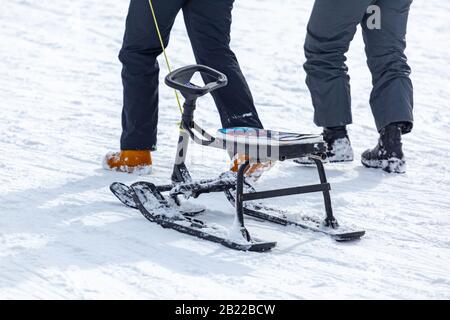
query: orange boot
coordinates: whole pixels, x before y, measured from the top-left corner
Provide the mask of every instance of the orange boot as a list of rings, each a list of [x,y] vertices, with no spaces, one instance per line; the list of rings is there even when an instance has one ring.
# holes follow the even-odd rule
[[[151,173],[152,159],[150,150],[123,150],[115,153],[108,153],[105,157],[103,161],[103,167],[108,170],[112,170],[121,172],[132,173],[136,172],[142,174],[147,174]]]
[[[250,163],[250,166],[246,169],[245,173],[245,177],[250,180],[254,182],[256,182],[262,175],[264,171],[270,170],[273,166],[272,160],[268,162],[264,163],[253,163],[255,164]],[[233,172],[237,172],[240,166],[241,165],[245,163],[245,161],[249,160],[248,156],[236,154],[232,159],[232,167],[230,170]]]

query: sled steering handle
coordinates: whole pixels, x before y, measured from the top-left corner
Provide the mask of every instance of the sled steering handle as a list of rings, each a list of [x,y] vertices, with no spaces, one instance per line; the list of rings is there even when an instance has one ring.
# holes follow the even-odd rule
[[[179,91],[186,100],[194,101],[198,98],[204,95],[227,85],[228,83],[227,77],[222,73],[209,67],[202,65],[191,65],[175,70],[166,76],[165,81],[166,85]],[[197,71],[201,74],[205,83],[207,83],[202,87],[191,83],[192,78]]]

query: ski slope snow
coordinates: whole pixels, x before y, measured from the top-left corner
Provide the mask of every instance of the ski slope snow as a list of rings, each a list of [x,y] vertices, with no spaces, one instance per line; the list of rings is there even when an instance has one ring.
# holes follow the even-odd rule
[[[439,0],[418,0],[413,2],[408,35],[408,51],[415,88],[415,130],[403,139],[408,162],[407,175],[391,175],[363,168],[359,161],[359,154],[376,143],[377,135],[368,103],[371,81],[365,62],[361,34],[357,35],[348,55],[352,82],[354,123],[351,127],[351,137],[358,159],[353,164],[327,165],[335,211],[341,223],[350,222],[365,228],[368,234],[360,242],[343,244],[309,232],[247,220],[250,231],[261,238],[278,241],[278,248],[263,254],[238,252],[150,224],[138,213],[119,204],[107,188],[114,180],[130,184],[140,179],[168,183],[175,150],[178,114],[172,91],[161,85],[159,149],[154,155],[155,166],[152,175],[143,177],[104,171],[100,164],[104,154],[119,147],[121,105],[120,63],[116,57],[121,44],[128,1],[3,0],[0,15],[0,256],[0,298],[65,299],[173,299],[332,299],[403,298],[450,299],[450,107],[450,59],[448,53],[450,38],[450,2]],[[312,123],[312,106],[304,80],[302,43],[313,0],[238,0],[235,4],[232,44],[250,84],[263,122],[272,129],[320,133]],[[277,165],[257,183],[260,188],[316,181],[315,171],[290,162]],[[228,168],[227,157],[223,152],[190,146],[189,166],[198,178],[215,176]],[[168,53],[174,68],[194,63],[181,15],[175,25]],[[233,211],[222,194],[204,195],[197,203],[212,209],[206,220],[228,225],[233,222]],[[286,206],[295,212],[322,215],[322,203],[318,195],[273,199],[273,205]],[[207,128],[219,127],[219,118],[210,98],[200,100],[197,117]],[[168,72],[162,63],[162,77]]]

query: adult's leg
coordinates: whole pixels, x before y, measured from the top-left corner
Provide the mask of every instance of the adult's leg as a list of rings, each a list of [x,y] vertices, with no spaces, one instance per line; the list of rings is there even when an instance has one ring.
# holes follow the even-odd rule
[[[157,57],[163,52],[157,35],[148,0],[131,0],[126,25],[126,29],[122,48],[119,55],[119,59],[123,63],[122,78],[124,91],[123,98],[122,127],[121,150],[155,150],[157,137],[158,105],[158,83],[159,69]],[[168,45],[169,35],[175,19],[183,4],[184,0],[152,0],[165,44]]]
[[[342,126],[352,123],[350,86],[345,54],[348,50],[355,33],[365,14],[368,6],[375,0],[316,0],[312,12],[308,26],[304,49],[307,60],[304,66],[307,76],[306,82],[309,88],[315,110],[314,121],[319,127],[335,127]]]
[[[370,30],[365,22],[363,25],[363,35],[366,46],[366,50],[368,65],[372,74],[373,82],[373,89],[370,101],[377,128],[379,131],[392,123],[400,122],[405,124],[402,127],[403,134],[411,131],[413,120],[413,86],[410,77],[411,70],[407,63],[407,59],[404,52],[406,47],[406,36],[408,16],[412,0],[378,0],[374,3],[381,9],[381,29]]]
[[[230,33],[232,18],[231,14],[234,0],[188,0],[183,8],[185,22],[191,42],[197,63],[206,65],[222,72],[228,77],[228,85],[225,87],[216,91],[212,94],[221,117],[222,126],[225,128],[242,126],[262,128],[249,87],[242,73],[236,57],[230,48]]]

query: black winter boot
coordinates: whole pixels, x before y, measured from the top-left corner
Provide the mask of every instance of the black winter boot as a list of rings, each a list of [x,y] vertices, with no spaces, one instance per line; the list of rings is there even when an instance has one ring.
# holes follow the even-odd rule
[[[336,163],[341,162],[349,162],[353,161],[354,157],[354,153],[348,135],[347,130],[345,126],[340,127],[324,128],[323,134],[323,138],[327,145],[327,158],[324,162]],[[309,158],[305,157],[295,160],[296,163],[303,164],[315,164]]]
[[[401,124],[391,124],[380,130],[380,137],[377,146],[373,149],[365,151],[361,157],[362,164],[367,167],[372,168],[379,168],[389,173],[405,173],[406,169],[406,164],[402,148],[401,138],[403,129]]]

